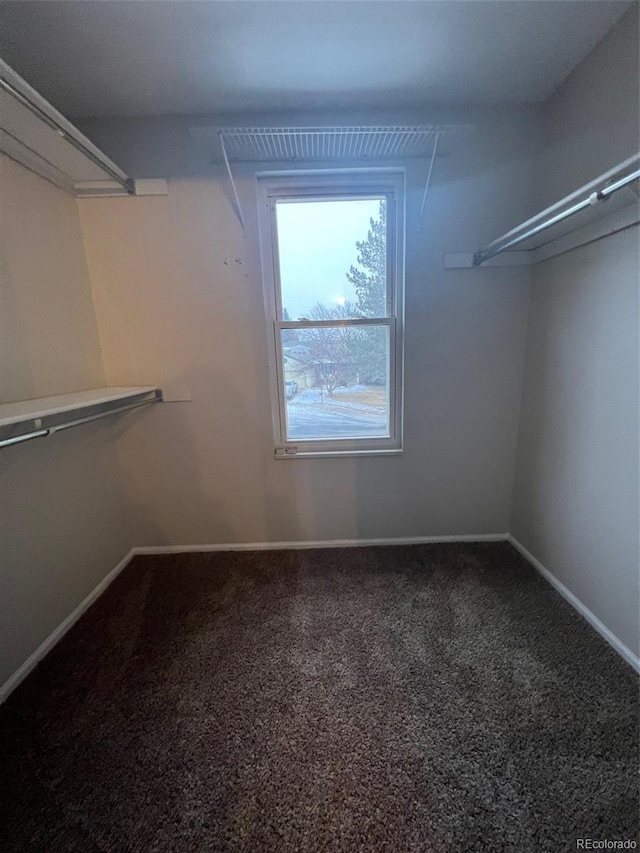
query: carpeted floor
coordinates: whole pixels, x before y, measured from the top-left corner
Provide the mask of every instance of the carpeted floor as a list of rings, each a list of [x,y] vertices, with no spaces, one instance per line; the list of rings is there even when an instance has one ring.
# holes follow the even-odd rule
[[[507,543],[138,557],[1,709],[0,849],[7,851],[55,853],[260,851],[439,851],[575,851],[577,839],[638,839],[638,683],[632,672]]]

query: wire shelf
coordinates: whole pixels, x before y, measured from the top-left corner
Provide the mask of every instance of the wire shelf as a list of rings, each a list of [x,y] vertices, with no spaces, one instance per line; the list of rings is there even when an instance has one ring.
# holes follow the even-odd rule
[[[193,138],[218,138],[225,151],[230,162],[288,162],[338,160],[356,161],[430,157],[437,136],[461,128],[442,125],[421,126],[404,125],[397,126],[299,127],[196,127],[189,129]]]

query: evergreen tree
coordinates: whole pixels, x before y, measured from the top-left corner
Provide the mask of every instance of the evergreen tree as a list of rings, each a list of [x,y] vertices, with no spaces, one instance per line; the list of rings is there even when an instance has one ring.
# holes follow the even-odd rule
[[[371,218],[367,238],[356,243],[358,267],[352,265],[346,276],[356,291],[358,314],[363,317],[384,317],[387,313],[386,303],[387,291],[386,209],[385,201],[380,200],[378,219]],[[386,328],[372,326],[359,329],[350,342],[350,348],[353,360],[358,369],[358,380],[365,383],[386,384],[388,356],[387,349],[387,333]]]
[[[378,219],[370,218],[370,226],[366,240],[356,242],[357,256],[357,262],[360,268],[352,265],[346,276],[349,282],[354,286],[357,297],[357,304],[359,311],[363,317],[382,317],[386,315],[386,215],[385,202],[380,200]]]

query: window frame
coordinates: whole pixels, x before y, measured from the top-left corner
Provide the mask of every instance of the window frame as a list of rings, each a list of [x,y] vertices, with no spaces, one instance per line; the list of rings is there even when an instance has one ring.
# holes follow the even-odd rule
[[[355,169],[332,171],[257,173],[258,218],[264,302],[268,331],[268,357],[270,394],[276,458],[295,458],[315,456],[374,455],[398,454],[402,452],[403,424],[403,369],[405,174],[403,169]],[[340,320],[282,320],[282,312],[276,208],[277,201],[348,199],[380,198],[384,196],[386,201],[387,295],[386,316]],[[368,325],[389,327],[389,437],[287,439],[287,407],[282,330],[321,327],[355,327]]]

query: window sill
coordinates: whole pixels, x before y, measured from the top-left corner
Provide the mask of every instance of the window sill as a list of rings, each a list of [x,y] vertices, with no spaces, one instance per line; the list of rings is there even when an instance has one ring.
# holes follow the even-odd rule
[[[364,457],[397,456],[403,453],[403,448],[393,448],[391,449],[348,450],[306,451],[289,454],[279,455],[274,453],[274,459],[281,460],[320,458],[353,457]]]

